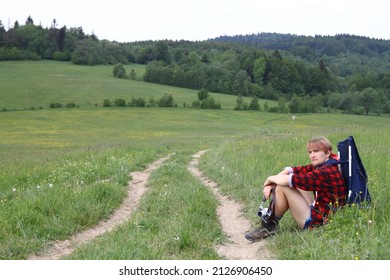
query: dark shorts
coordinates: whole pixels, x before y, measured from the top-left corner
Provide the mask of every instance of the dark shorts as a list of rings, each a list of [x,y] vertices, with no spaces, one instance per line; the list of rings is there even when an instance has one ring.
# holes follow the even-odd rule
[[[303,229],[304,230],[308,229],[311,225],[312,221],[311,215],[305,222]]]
[[[311,205],[310,210],[310,214],[309,218],[307,218],[304,225],[303,230],[307,229],[311,226],[312,222],[312,208],[313,208]]]

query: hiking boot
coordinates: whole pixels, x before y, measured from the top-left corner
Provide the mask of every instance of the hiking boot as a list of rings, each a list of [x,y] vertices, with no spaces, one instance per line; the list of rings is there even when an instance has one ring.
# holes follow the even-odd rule
[[[277,227],[267,228],[265,226],[261,225],[261,226],[245,234],[245,238],[250,241],[255,242],[264,239],[277,233]]]

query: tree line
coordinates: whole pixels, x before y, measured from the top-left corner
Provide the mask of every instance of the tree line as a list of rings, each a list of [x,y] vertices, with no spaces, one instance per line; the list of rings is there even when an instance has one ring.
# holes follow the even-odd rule
[[[358,72],[346,77],[342,77],[335,74],[327,63],[325,58],[321,58],[314,63],[292,58],[289,54],[278,50],[264,50],[240,44],[211,42],[197,42],[193,43],[185,42],[158,41],[133,43],[130,46],[136,62],[146,64],[146,69],[143,79],[148,82],[195,89],[206,89],[211,92],[217,92],[239,96],[257,97],[263,99],[279,100],[282,104],[284,99],[288,104],[287,108],[291,113],[306,112],[340,111],[358,114],[378,114],[390,112],[390,70],[378,73],[367,72]]]
[[[24,59],[34,60],[45,59],[63,61],[70,61],[75,64],[90,65],[124,63],[128,63],[130,60],[128,50],[116,42],[112,42],[105,40],[100,41],[95,34],[85,34],[82,27],[74,27],[68,28],[65,26],[59,28],[55,18],[50,27],[43,27],[40,25],[35,25],[33,20],[30,15],[23,26],[16,21],[13,27],[6,30],[0,20],[0,61],[9,60],[26,60]]]
[[[268,34],[268,36],[242,36],[230,38],[223,37],[200,42],[159,40],[122,43],[100,40],[95,34],[89,35],[84,33],[82,27],[73,28],[59,27],[55,19],[50,27],[36,26],[30,15],[23,26],[16,22],[14,26],[6,30],[0,20],[0,60],[37,59],[49,59],[65,61],[85,65],[110,64],[114,65],[121,64],[137,63],[146,65],[145,75],[141,77],[144,81],[213,92],[275,100],[286,106],[279,106],[281,111],[286,107],[291,113],[335,110],[359,114],[380,113],[390,113],[390,71],[382,64],[377,69],[371,66],[371,60],[375,61],[375,54],[380,54],[385,63],[388,57],[390,42],[381,40],[374,40],[346,35],[331,37],[321,37],[316,41],[309,38],[289,35]],[[353,64],[357,54],[360,54],[358,63]],[[130,73],[134,79],[136,73]],[[368,49],[370,53],[364,52]]]

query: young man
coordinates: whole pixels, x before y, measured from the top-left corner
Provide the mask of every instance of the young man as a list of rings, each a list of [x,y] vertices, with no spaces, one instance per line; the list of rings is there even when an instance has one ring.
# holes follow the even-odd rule
[[[327,138],[321,136],[310,140],[307,144],[307,149],[311,164],[305,166],[287,167],[278,174],[268,177],[264,183],[263,195],[267,199],[272,191],[274,192],[275,214],[269,221],[262,220],[262,225],[254,230],[244,235],[249,241],[257,241],[267,237],[276,233],[279,221],[286,211],[290,210],[293,218],[301,229],[305,229],[325,224],[327,222],[329,213],[335,207],[344,205],[347,189],[337,165],[333,164],[325,164],[329,159],[336,158],[336,154],[332,154],[332,145]]]

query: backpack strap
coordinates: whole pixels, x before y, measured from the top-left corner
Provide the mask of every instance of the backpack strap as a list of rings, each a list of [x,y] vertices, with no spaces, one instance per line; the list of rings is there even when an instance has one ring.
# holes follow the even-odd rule
[[[342,162],[334,158],[331,158],[329,159],[325,162],[317,166],[318,167],[319,167],[330,164],[331,165],[337,165],[342,163]]]

